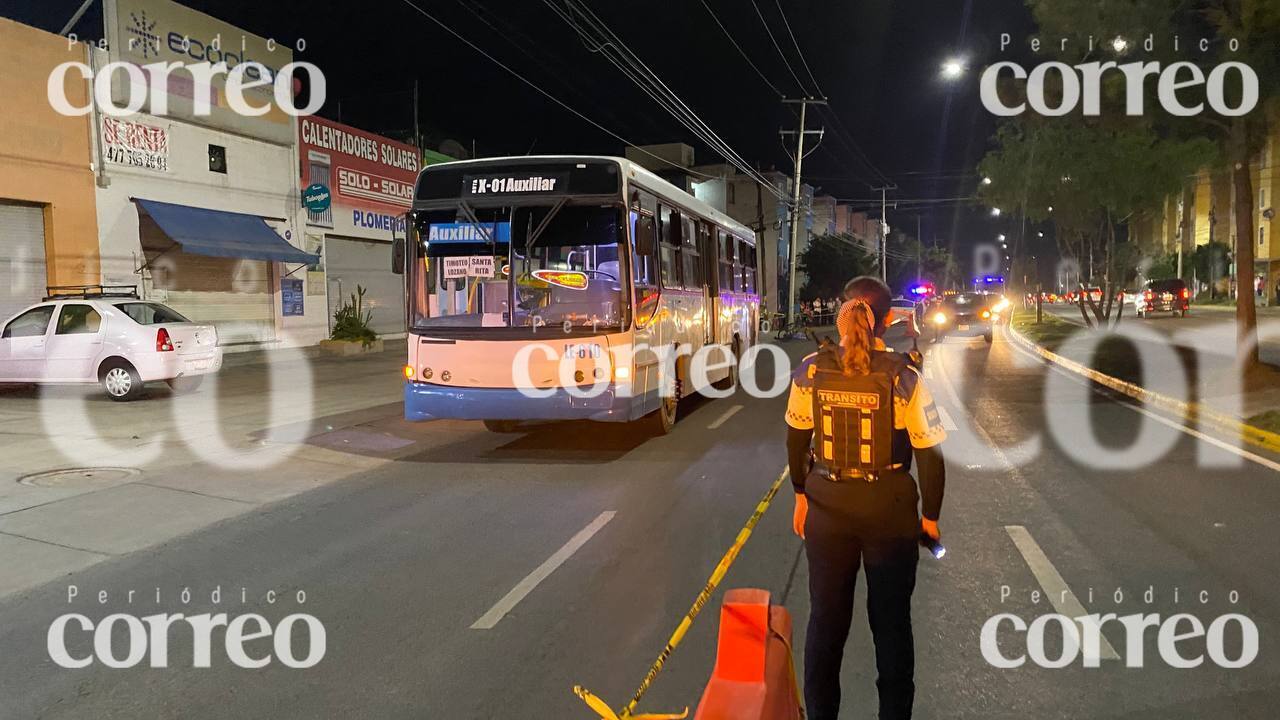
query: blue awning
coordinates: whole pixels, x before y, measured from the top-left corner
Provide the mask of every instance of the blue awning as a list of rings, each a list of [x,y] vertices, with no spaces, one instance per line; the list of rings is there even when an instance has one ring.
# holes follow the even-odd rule
[[[152,219],[166,235],[180,245],[184,252],[206,256],[250,259],[316,265],[320,260],[319,256],[301,251],[279,236],[260,216],[208,209],[135,198],[134,202]]]

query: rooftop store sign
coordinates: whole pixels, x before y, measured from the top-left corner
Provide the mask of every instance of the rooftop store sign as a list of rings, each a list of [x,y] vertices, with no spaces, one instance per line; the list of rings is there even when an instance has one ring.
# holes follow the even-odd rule
[[[311,165],[328,163],[333,181],[334,204],[342,208],[376,211],[381,214],[393,209],[397,213],[411,205],[414,185],[420,165],[417,149],[410,145],[321,118],[313,116],[301,119],[299,126],[303,182],[316,182],[309,177]]]
[[[111,98],[118,107],[130,107],[135,98],[147,97],[142,111],[167,115],[285,145],[293,141],[292,113],[309,114],[324,100],[324,80],[313,65],[302,63],[311,81],[311,102],[302,110],[292,107],[297,83],[292,48],[271,38],[264,38],[169,0],[104,0],[104,14],[110,58],[117,65],[104,67],[98,73],[106,76]],[[231,100],[241,100],[244,107],[236,108]],[[306,41],[298,40],[297,47],[304,48]],[[156,112],[160,102],[166,112]],[[246,107],[259,114],[245,113]],[[165,65],[173,69],[160,72]]]

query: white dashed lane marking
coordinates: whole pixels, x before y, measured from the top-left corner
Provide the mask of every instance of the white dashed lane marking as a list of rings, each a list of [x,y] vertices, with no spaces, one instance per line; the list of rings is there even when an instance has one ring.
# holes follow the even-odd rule
[[[743,405],[734,405],[727,410],[717,419],[707,426],[710,429],[716,429],[723,425],[727,421],[736,413],[743,409]]]
[[[491,629],[521,601],[584,545],[616,515],[615,511],[605,511],[573,537],[542,564],[522,580],[495,605],[472,625],[470,629],[485,630]]]

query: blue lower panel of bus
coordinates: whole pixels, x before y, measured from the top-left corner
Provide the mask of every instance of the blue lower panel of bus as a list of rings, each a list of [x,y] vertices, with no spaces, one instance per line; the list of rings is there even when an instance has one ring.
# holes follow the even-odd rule
[[[461,388],[412,382],[405,385],[405,418],[413,422],[437,419],[494,420],[564,420],[581,419],[601,421],[624,422],[634,419],[633,412],[642,410],[640,398],[618,396],[615,387],[611,385],[596,397],[586,398],[574,397],[559,389],[551,397],[537,398],[527,397],[516,389],[500,388]]]

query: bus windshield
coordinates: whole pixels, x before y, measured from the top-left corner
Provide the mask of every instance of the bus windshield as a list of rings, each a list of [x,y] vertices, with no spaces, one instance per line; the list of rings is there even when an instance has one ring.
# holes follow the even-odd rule
[[[412,326],[418,330],[490,332],[502,328],[533,332],[547,326],[572,334],[589,334],[621,330],[628,322],[626,275],[620,248],[625,247],[621,207],[610,205],[530,205],[474,209],[461,204],[454,210],[420,212],[414,225],[419,239],[410,276]]]

